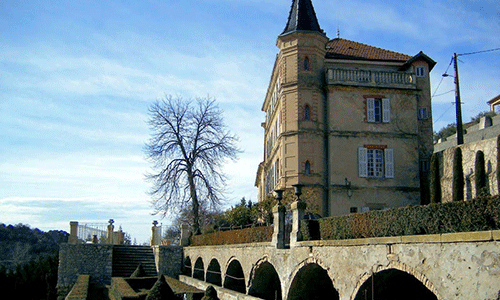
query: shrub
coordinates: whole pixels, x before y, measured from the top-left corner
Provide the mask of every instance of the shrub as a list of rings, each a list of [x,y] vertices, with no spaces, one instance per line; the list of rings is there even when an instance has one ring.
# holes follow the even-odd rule
[[[439,170],[440,170],[439,163],[439,159],[438,154],[434,153],[431,157],[430,166],[430,202],[433,203],[440,203],[441,201],[441,184]]]
[[[453,172],[452,193],[452,197],[453,201],[464,201],[464,184],[465,186],[462,159],[462,152],[460,147],[456,147],[454,152],[453,167]]]
[[[484,196],[488,194],[486,182],[486,178],[485,165],[484,155],[483,151],[479,150],[476,154],[475,163],[475,180],[476,196]]]
[[[493,230],[500,230],[500,196],[484,196],[471,201],[462,202],[435,203],[424,206],[410,206],[383,211],[378,211],[325,218],[318,220],[321,240],[330,240],[375,237],[449,233],[458,232]],[[303,234],[305,240],[313,239],[310,234]],[[304,221],[304,231],[309,227]]]
[[[273,227],[269,226],[262,226],[260,227],[254,227],[237,230],[231,230],[199,235],[191,237],[191,245],[194,246],[220,245],[231,244],[253,243],[262,242],[270,242],[272,238],[273,231]]]

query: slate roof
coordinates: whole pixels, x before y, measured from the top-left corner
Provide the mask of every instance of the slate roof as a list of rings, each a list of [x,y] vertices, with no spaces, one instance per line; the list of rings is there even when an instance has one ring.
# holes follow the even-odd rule
[[[326,58],[349,59],[369,60],[378,61],[384,61],[405,62],[412,58],[412,56],[384,49],[341,38],[336,38],[329,41],[326,46],[327,49]]]
[[[292,32],[297,31],[307,31],[318,32],[324,34],[323,30],[320,28],[311,0],[293,0],[288,20],[285,28],[281,35]]]

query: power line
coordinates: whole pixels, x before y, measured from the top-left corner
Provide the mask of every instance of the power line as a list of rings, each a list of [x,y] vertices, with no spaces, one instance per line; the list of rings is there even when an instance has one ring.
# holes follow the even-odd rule
[[[448,109],[435,120],[434,120],[433,124],[440,120],[453,106],[454,103],[452,103],[451,107],[450,105]]]
[[[446,92],[436,95],[432,96],[434,97],[437,97],[447,94],[451,92],[454,92],[455,90],[456,89],[451,89],[453,90],[450,90]]]
[[[433,94],[431,97],[432,98],[434,97],[442,82],[444,78],[443,76],[442,76],[440,81]],[[448,74],[447,73],[453,61],[453,57],[450,61],[450,62],[445,72],[444,73],[444,74]]]
[[[485,50],[473,52],[460,54],[457,54],[457,56],[463,56],[476,54],[488,52],[499,51],[500,49],[500,48],[495,48],[493,49]]]

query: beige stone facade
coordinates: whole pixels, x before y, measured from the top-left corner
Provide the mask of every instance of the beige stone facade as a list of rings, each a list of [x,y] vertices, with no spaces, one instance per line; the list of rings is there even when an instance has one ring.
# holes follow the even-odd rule
[[[299,6],[294,0],[287,26],[277,40],[278,53],[262,109],[267,114],[264,124],[264,158],[258,169],[256,181],[260,201],[276,189],[290,188],[295,184],[305,185],[304,196],[308,195],[306,201],[313,203],[311,209],[323,215],[338,215],[377,209],[382,209],[420,203],[420,171],[426,171],[432,148],[432,125],[429,74],[435,62],[421,52],[414,57],[339,38],[329,39],[319,27],[311,4]],[[315,18],[300,22],[301,15],[311,16],[311,11]],[[304,26],[308,21],[310,26]]]

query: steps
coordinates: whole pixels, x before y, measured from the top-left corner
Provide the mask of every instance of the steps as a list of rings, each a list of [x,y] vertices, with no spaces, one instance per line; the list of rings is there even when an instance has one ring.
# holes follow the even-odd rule
[[[135,270],[139,264],[141,264],[147,276],[157,276],[154,256],[152,248],[148,246],[138,246],[118,245],[113,246],[113,252],[112,277],[129,277]]]

